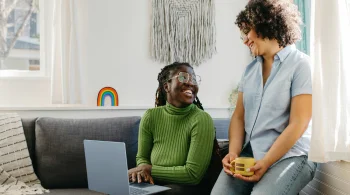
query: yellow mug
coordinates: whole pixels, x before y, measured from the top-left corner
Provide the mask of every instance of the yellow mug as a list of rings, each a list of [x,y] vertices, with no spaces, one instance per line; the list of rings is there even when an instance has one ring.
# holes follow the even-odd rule
[[[255,164],[255,159],[250,157],[237,157],[236,159],[231,162],[232,167],[230,169],[232,173],[240,174],[244,176],[251,176],[255,173],[253,171],[249,172],[246,171],[247,168],[250,168],[254,166]]]

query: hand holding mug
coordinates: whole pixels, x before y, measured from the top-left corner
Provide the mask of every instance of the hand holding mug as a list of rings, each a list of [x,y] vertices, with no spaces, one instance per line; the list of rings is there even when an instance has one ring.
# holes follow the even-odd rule
[[[260,160],[256,161],[255,165],[251,167],[248,167],[249,170],[245,170],[248,172],[253,172],[254,174],[250,176],[244,176],[238,173],[235,173],[234,176],[235,177],[244,181],[251,182],[258,182],[263,176],[266,172],[269,167],[269,163],[263,160]]]
[[[237,154],[229,153],[223,158],[222,162],[224,171],[224,172],[229,175],[233,176],[233,174],[230,169],[231,169],[232,165],[231,164],[232,160],[233,162],[235,158],[239,156]]]
[[[230,167],[231,172],[235,174],[239,174],[245,176],[251,176],[255,173],[253,171],[249,170],[249,169],[255,165],[255,159],[250,157],[238,157],[231,161],[231,169]]]

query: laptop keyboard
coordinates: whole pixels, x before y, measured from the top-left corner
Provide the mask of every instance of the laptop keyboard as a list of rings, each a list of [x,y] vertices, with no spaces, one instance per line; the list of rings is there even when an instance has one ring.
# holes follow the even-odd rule
[[[149,191],[140,189],[139,188],[131,187],[130,188],[130,195],[143,195],[149,193]]]

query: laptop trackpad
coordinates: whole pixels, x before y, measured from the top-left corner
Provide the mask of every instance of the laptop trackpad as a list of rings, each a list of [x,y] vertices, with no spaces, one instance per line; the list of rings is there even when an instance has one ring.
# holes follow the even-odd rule
[[[168,190],[172,189],[171,188],[163,186],[155,185],[147,183],[131,183],[129,184],[130,188],[138,188],[138,189],[143,191],[147,191],[149,192],[145,194],[151,194],[160,192]]]
[[[155,185],[147,183],[130,183],[129,185],[134,187],[141,188],[151,187]]]

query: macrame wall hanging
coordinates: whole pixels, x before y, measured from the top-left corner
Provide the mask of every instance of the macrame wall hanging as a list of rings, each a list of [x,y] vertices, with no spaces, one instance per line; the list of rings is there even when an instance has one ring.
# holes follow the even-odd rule
[[[151,38],[152,57],[158,62],[168,64],[175,62],[187,62],[193,65],[198,65],[211,58],[216,51],[215,13],[214,0],[152,0],[152,15]]]

